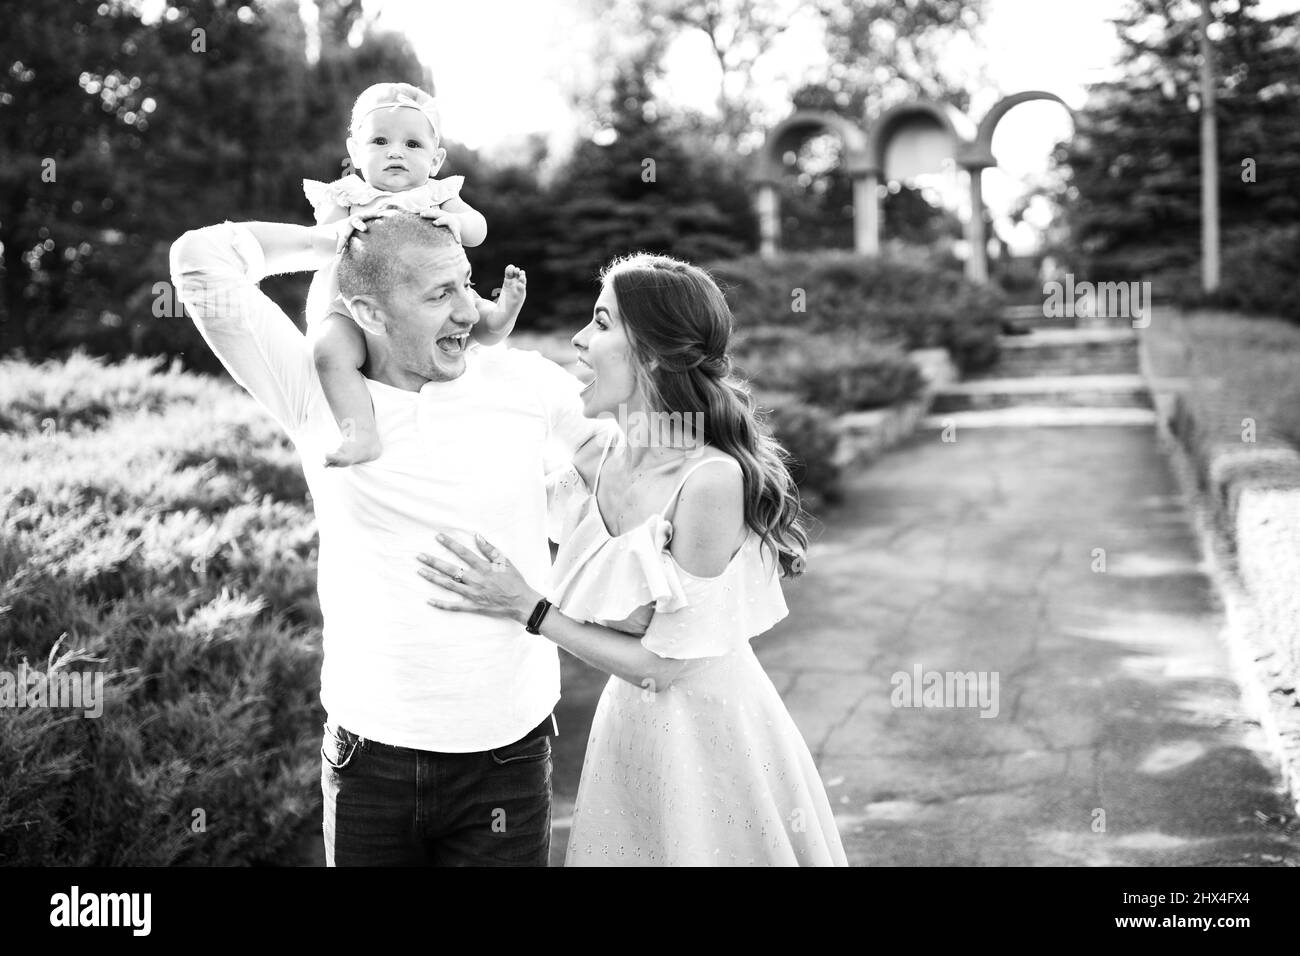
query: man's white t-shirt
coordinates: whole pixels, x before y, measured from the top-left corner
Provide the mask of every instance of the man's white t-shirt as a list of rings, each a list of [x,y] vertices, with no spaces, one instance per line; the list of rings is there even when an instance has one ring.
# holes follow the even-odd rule
[[[410,392],[368,380],[384,452],[376,461],[347,468],[325,469],[324,454],[340,440],[303,335],[255,285],[265,269],[259,244],[245,228],[226,224],[186,233],[172,248],[172,277],[202,333],[232,375],[283,425],[300,451],[317,518],[320,538],[318,589],[325,624],[321,699],[331,720],[360,736],[393,745],[438,752],[475,752],[503,746],[521,737],[544,719],[560,697],[556,646],[507,618],[433,608],[428,599],[461,600],[420,577],[417,555],[425,553],[462,563],[434,539],[440,531],[469,546],[478,533],[502,550],[534,587],[543,588],[548,572],[545,477],[605,424],[582,417],[577,379],[540,355],[501,347],[471,349],[462,376]]]

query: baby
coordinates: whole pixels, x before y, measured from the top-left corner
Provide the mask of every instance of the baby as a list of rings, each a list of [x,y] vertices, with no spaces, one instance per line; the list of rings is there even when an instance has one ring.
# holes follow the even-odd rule
[[[464,177],[433,178],[447,156],[440,144],[440,119],[432,96],[405,83],[380,83],[363,90],[354,105],[347,147],[353,171],[330,184],[304,179],[304,190],[319,224],[333,223],[390,206],[416,212],[449,229],[464,246],[478,246],[486,236],[486,219],[458,196]],[[326,456],[326,466],[347,466],[376,459],[382,451],[370,396],[361,371],[367,356],[364,336],[338,293],[336,278],[337,259],[317,273],[307,299],[308,333],[321,386],[344,439],[338,448]],[[472,336],[481,344],[497,344],[510,333],[526,296],[526,274],[509,265],[500,296],[495,303],[475,297],[480,318],[473,328]]]

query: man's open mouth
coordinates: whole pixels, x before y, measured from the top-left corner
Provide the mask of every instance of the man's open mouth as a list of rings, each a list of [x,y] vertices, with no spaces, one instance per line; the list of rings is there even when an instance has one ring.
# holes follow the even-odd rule
[[[462,354],[466,349],[469,336],[468,331],[436,339],[436,344],[439,349],[445,353],[455,355]]]

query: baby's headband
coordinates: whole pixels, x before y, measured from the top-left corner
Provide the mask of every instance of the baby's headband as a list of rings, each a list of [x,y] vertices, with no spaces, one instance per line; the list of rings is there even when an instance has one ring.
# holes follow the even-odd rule
[[[383,109],[394,110],[405,107],[418,110],[428,119],[435,134],[440,136],[440,118],[437,111],[435,102],[431,100],[423,103],[404,93],[397,93],[393,98],[380,103],[368,110],[358,118],[358,122],[369,114]]]

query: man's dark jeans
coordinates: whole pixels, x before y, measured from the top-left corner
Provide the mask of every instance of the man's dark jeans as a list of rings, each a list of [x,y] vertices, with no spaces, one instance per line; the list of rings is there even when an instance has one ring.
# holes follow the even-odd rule
[[[552,765],[549,715],[543,725],[520,741],[494,750],[471,753],[438,753],[393,746],[362,738],[334,724],[326,724],[322,748],[322,780],[326,858],[328,866],[547,866],[550,846]]]

